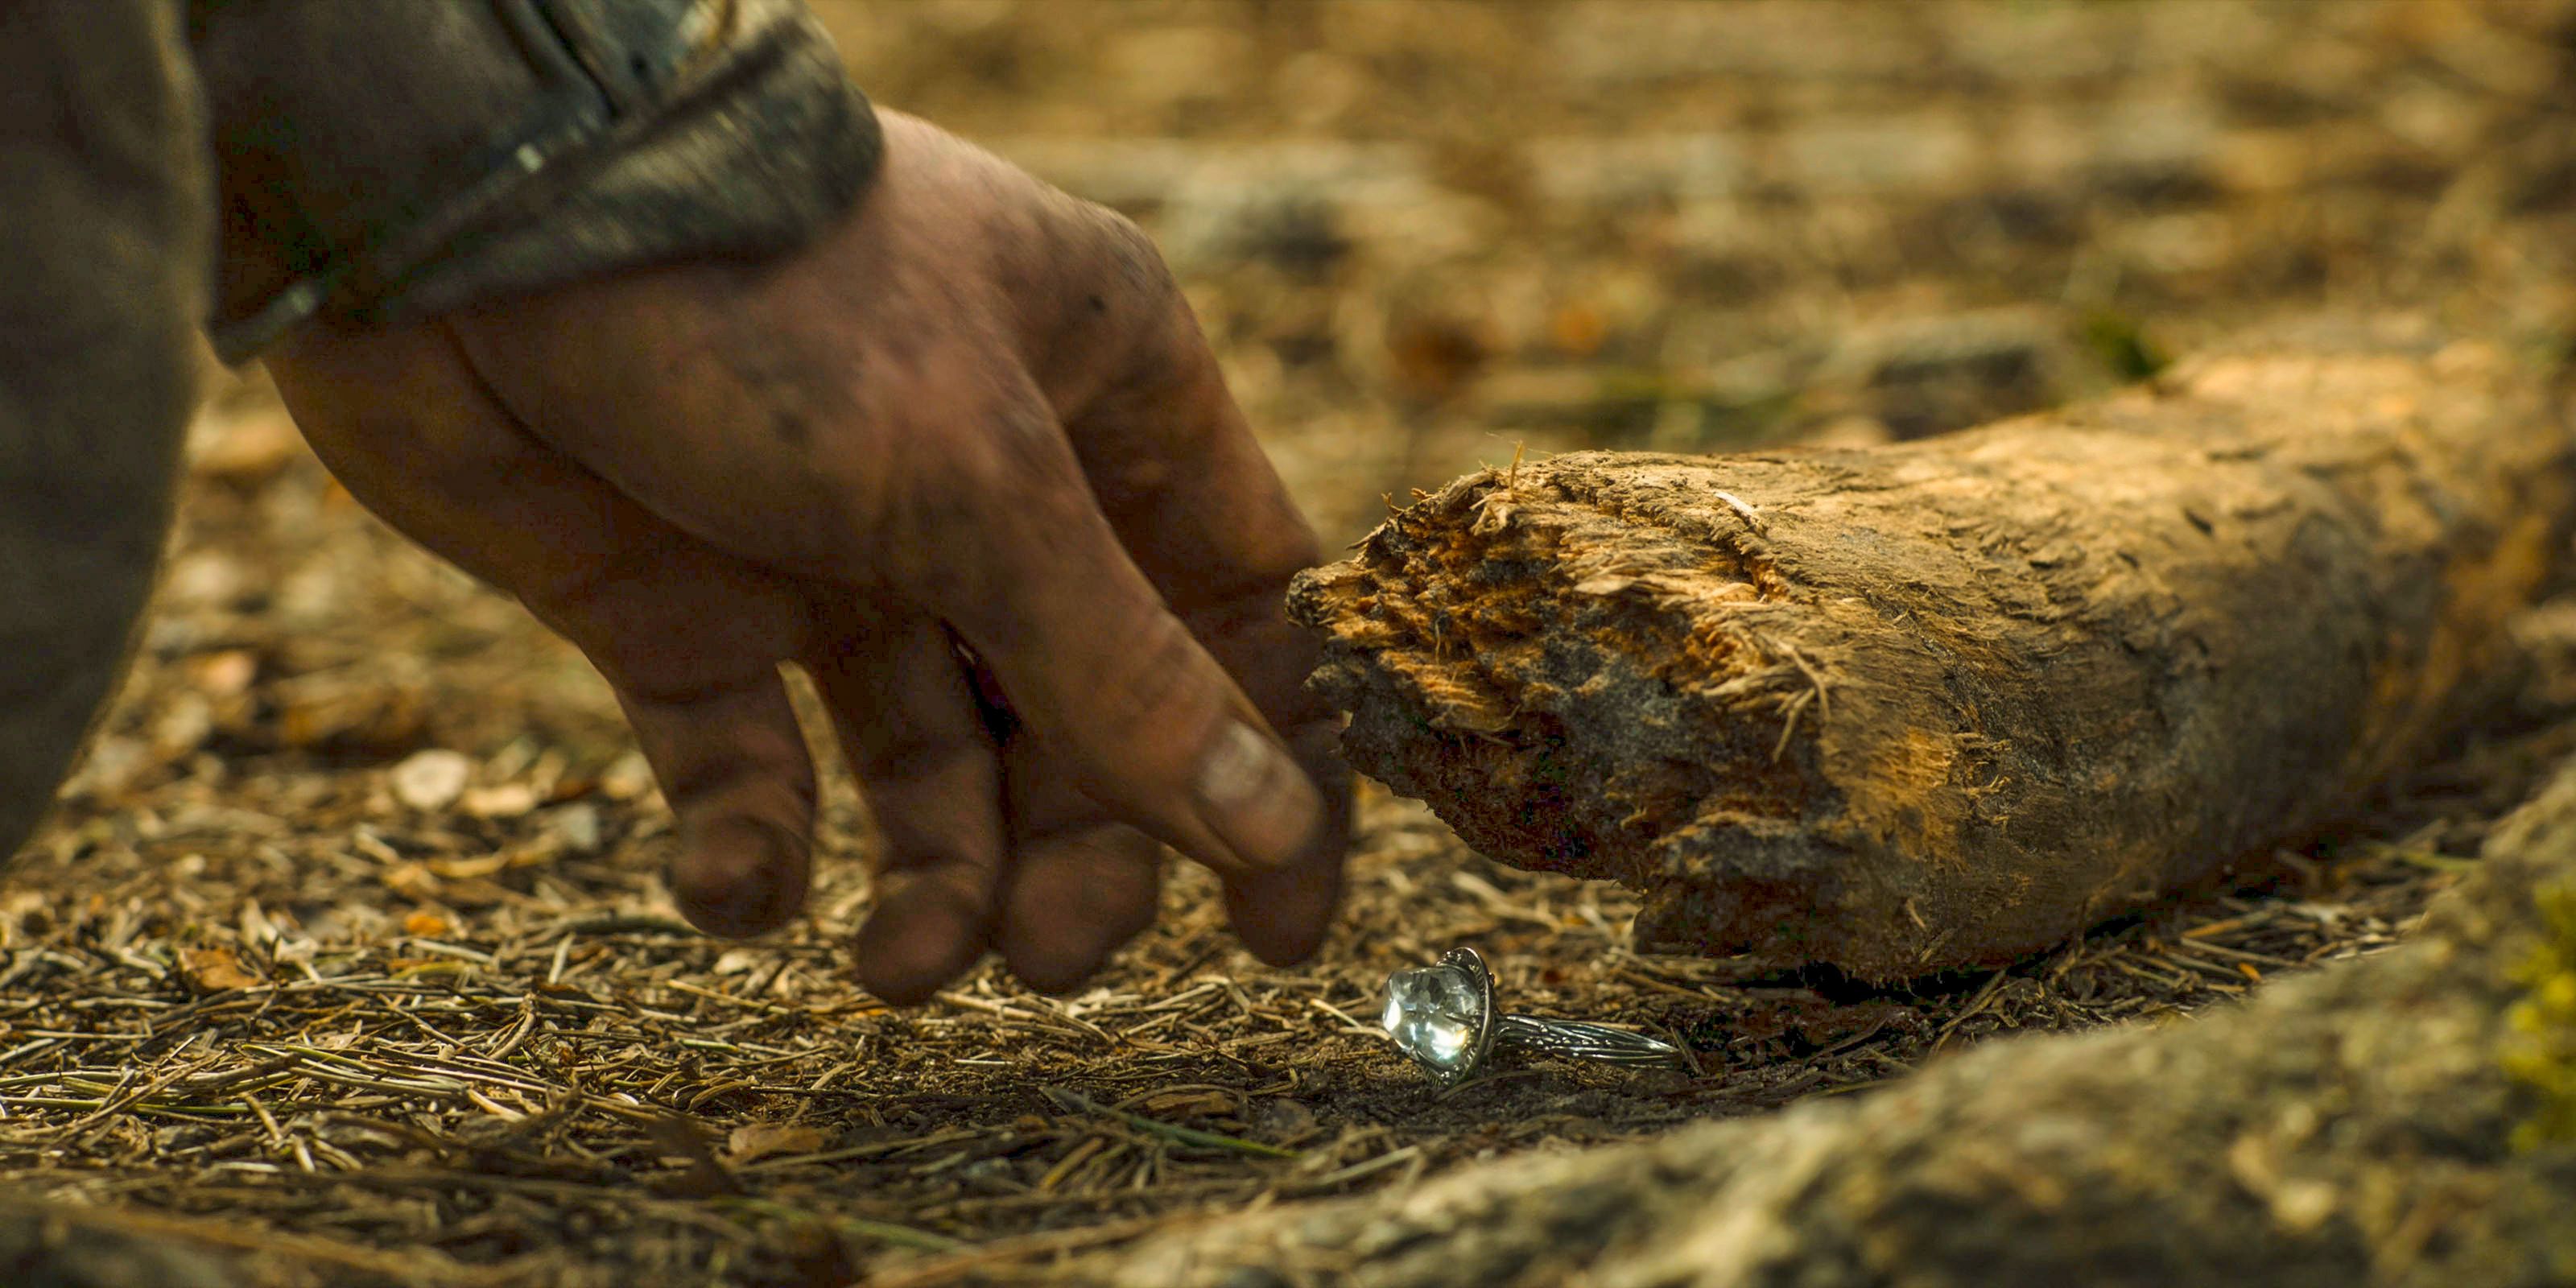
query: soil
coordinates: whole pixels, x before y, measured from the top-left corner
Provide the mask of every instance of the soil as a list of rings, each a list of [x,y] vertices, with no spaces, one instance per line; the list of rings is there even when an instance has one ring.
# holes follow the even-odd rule
[[[1200,874],[1176,872],[1163,919],[1077,997],[1037,997],[988,965],[930,1006],[893,1012],[851,983],[839,947],[867,900],[865,818],[836,780],[812,914],[787,934],[735,945],[688,932],[658,882],[669,822],[597,677],[520,611],[383,530],[328,483],[253,372],[218,381],[197,430],[182,528],[132,677],[54,821],[0,881],[0,1177],[15,1196],[71,1200],[242,1251],[258,1282],[912,1284],[1045,1280],[1063,1261],[1258,1203],[1399,1191],[1472,1160],[1555,1151],[1876,1089],[1960,1048],[2022,1031],[2179,1022],[2291,972],[2395,945],[2576,735],[2576,602],[2551,601],[2516,628],[2536,662],[2520,697],[2312,848],[2245,861],[2230,892],[2157,907],[2018,965],[1887,990],[1635,952],[1626,893],[1480,860],[1416,805],[1367,796],[1343,929],[1307,968],[1263,968],[1226,937]],[[1528,450],[1878,441],[1953,428],[2118,383],[2185,349],[2280,313],[2405,308],[2538,352],[2566,353],[2576,319],[2576,10],[2566,5],[1710,6],[1574,4],[824,4],[863,85],[1138,216],[1164,244],[1290,482],[1334,545],[1374,524],[1386,498]],[[1511,1007],[1632,1024],[1687,1043],[1699,1068],[1669,1075],[1524,1064],[1444,1093],[1403,1063],[1373,1027],[1384,976],[1462,942],[1485,950]]]

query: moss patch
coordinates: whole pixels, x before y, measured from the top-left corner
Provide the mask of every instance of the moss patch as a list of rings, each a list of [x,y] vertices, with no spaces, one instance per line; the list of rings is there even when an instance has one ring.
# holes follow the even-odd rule
[[[2537,1094],[2539,1103],[2533,1115],[2516,1128],[2512,1143],[2521,1150],[2576,1142],[2576,884],[2563,883],[2543,889],[2538,896],[2543,931],[2541,941],[2516,971],[2516,979],[2528,992],[2509,1009],[2503,1065],[2508,1075]]]

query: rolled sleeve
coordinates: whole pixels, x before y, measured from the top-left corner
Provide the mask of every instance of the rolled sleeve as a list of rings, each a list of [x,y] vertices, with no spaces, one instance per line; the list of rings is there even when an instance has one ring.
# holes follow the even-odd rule
[[[209,104],[218,166],[221,253],[210,335],[227,361],[242,361],[317,314],[362,320],[425,314],[652,261],[771,254],[801,244],[855,200],[875,171],[880,142],[873,111],[846,78],[827,37],[795,0],[399,0],[357,5],[314,0],[196,0],[190,35]]]

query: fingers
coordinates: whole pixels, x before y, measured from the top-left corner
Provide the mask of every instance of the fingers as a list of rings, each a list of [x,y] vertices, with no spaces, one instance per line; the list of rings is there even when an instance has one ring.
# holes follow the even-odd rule
[[[778,926],[801,905],[807,884],[814,774],[775,665],[805,638],[806,605],[783,579],[701,545],[640,508],[591,473],[522,432],[473,377],[442,327],[425,326],[367,331],[310,330],[269,360],[286,402],[315,448],[355,497],[417,541],[518,597],[583,650],[612,684],[677,816],[682,848],[669,876],[673,895],[691,923],[717,934],[748,935]]]
[[[969,682],[944,629],[929,617],[846,593],[818,612],[818,644],[804,659],[841,732],[843,745],[876,819],[878,838],[873,906],[857,937],[854,956],[861,981],[874,994],[898,1005],[922,1001],[977,960],[992,943],[1005,856],[1000,763]]]
[[[1247,949],[1266,962],[1283,967],[1303,962],[1316,952],[1332,924],[1342,891],[1343,862],[1350,835],[1348,777],[1333,749],[1339,732],[1332,724],[1309,724],[1291,739],[1292,752],[1316,780],[1327,785],[1324,820],[1312,841],[1295,860],[1271,871],[1223,876],[1229,921]]]
[[[743,557],[845,585],[882,581],[954,628],[983,656],[1016,711],[1096,801],[1201,861],[1231,871],[1290,862],[1308,842],[1324,810],[1318,795],[1248,701],[1137,571],[1094,502],[1060,429],[1030,383],[979,336],[947,337],[912,370],[796,395],[813,405],[780,430],[783,381],[802,390],[822,360],[795,364],[798,376],[756,380],[675,340],[679,375],[643,366],[654,354],[606,352],[582,368],[538,363],[487,326],[473,350],[479,369],[513,394],[531,427],[648,505]],[[583,418],[548,414],[564,406],[598,410],[629,431],[612,441]],[[720,464],[727,486],[710,482],[710,461]],[[708,426],[750,427],[712,438]],[[796,337],[778,336],[772,348],[793,349]]]
[[[609,680],[675,815],[680,846],[668,877],[677,908],[692,924],[712,934],[747,938],[782,926],[802,907],[808,890],[815,795],[814,771],[774,661],[756,661],[769,650],[737,654],[721,630],[690,639],[695,621],[673,620],[678,603],[701,598],[655,586],[651,606],[628,603],[617,591],[552,602],[538,613],[582,647]],[[717,612],[735,607],[732,595],[712,595]]]
[[[1268,871],[1224,874],[1230,920],[1248,948],[1268,963],[1287,966],[1307,959],[1320,944],[1337,908],[1350,829],[1350,776],[1337,751],[1340,723],[1337,713],[1304,691],[1303,680],[1313,665],[1313,642],[1285,621],[1278,593],[1264,588],[1230,602],[1206,602],[1184,616],[1193,632],[1273,719],[1293,757],[1319,790],[1323,817],[1306,845],[1289,860]]]
[[[1194,317],[1147,238],[1124,219],[1087,207],[1068,216],[1069,229],[1033,245],[1056,263],[1088,263],[1091,289],[1057,291],[1057,300],[1087,300],[1096,315],[1073,322],[1113,337],[1114,361],[1087,365],[1062,359],[1068,348],[1044,335],[1024,335],[1021,344],[1061,421],[1092,497],[1121,549],[1199,644],[1265,717],[1316,791],[1317,817],[1303,844],[1265,865],[1221,870],[1231,920],[1249,949],[1275,965],[1301,962],[1318,948],[1338,902],[1349,833],[1349,774],[1337,754],[1339,714],[1305,688],[1320,642],[1285,617],[1287,579],[1321,561],[1315,538],[1241,415]],[[1045,311],[1023,309],[1024,330]]]
[[[1176,293],[1170,293],[1156,325],[1139,325],[1135,349],[1113,380],[1076,407],[1066,428],[1118,540],[1213,657],[1227,670],[1286,742],[1321,798],[1323,818],[1301,850],[1273,870],[1226,875],[1230,915],[1249,949],[1270,962],[1290,965],[1315,951],[1337,903],[1349,830],[1349,774],[1336,753],[1339,714],[1303,686],[1317,659],[1318,641],[1284,615],[1285,583],[1297,572],[1321,561],[1314,537],[1245,423],[1194,320]]]
[[[888,602],[844,593],[815,613],[820,640],[804,660],[833,714],[878,826],[876,897],[854,949],[860,979],[874,994],[899,1005],[926,1000],[990,949],[998,949],[1016,976],[1042,991],[1067,991],[1095,973],[1115,950],[1152,923],[1158,889],[1161,846],[1148,836],[1111,823],[1023,738],[1007,751],[997,747],[971,673],[937,622]]]
[[[996,945],[1015,976],[1042,993],[1070,992],[1099,971],[1119,948],[1152,925],[1159,905],[1161,844],[1125,825],[1099,824],[1021,840]]]
[[[1027,404],[1006,411],[994,437],[1018,448],[1014,465],[985,478],[964,503],[975,519],[958,543],[974,578],[937,580],[911,587],[929,608],[954,624],[990,668],[1015,713],[1086,794],[1114,813],[1224,872],[1255,871],[1290,862],[1306,849],[1325,812],[1322,800],[1259,713],[1133,564],[1091,498],[1044,409]]]

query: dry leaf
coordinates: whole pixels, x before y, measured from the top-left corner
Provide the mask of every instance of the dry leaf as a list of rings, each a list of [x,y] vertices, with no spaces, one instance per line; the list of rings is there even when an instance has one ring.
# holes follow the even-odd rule
[[[406,685],[386,683],[353,686],[309,684],[280,692],[275,718],[275,736],[284,746],[388,757],[413,751],[428,735],[428,700],[422,692]]]
[[[431,900],[439,898],[442,892],[442,885],[424,865],[416,862],[403,862],[385,869],[379,879],[387,889],[405,897],[418,900]]]
[[[728,1137],[725,1162],[739,1166],[767,1156],[811,1152],[819,1149],[825,1139],[824,1132],[811,1126],[769,1123],[754,1123],[735,1128]]]
[[[419,937],[434,938],[447,934],[452,929],[447,919],[435,913],[424,910],[414,912],[404,917],[403,928],[406,934]]]
[[[530,784],[517,782],[470,790],[463,793],[461,807],[467,815],[485,819],[504,819],[520,817],[532,811],[538,804],[538,794]]]
[[[554,833],[561,838],[565,846],[578,853],[590,853],[599,849],[604,838],[602,821],[598,807],[587,802],[578,802],[555,809],[550,820]]]
[[[669,1197],[701,1198],[740,1192],[739,1188],[714,1154],[712,1142],[698,1125],[678,1115],[657,1115],[645,1121],[646,1130],[662,1148],[664,1164],[684,1168],[685,1174],[656,1183],[655,1191]]]
[[[149,732],[153,754],[165,761],[179,760],[195,752],[214,732],[213,711],[206,699],[194,693],[174,694],[159,716],[152,721]]]
[[[259,662],[256,654],[247,649],[227,649],[190,658],[185,665],[191,681],[199,691],[215,697],[232,697],[247,691],[257,677]]]
[[[207,993],[258,986],[266,981],[243,968],[233,948],[218,947],[180,949],[178,956],[181,976],[193,989]]]
[[[1182,1118],[1198,1116],[1231,1116],[1239,1107],[1234,1093],[1212,1088],[1187,1088],[1161,1092],[1148,1097],[1136,1108],[1149,1116]]]
[[[427,862],[428,870],[443,880],[458,881],[488,878],[512,866],[512,855],[507,852],[496,852],[477,856],[435,859]]]
[[[414,753],[395,766],[389,773],[389,784],[396,798],[410,808],[424,812],[440,810],[455,802],[463,792],[471,775],[472,762],[463,754],[447,749],[429,749]]]
[[[653,789],[655,782],[651,769],[640,753],[628,750],[599,775],[599,787],[603,794],[617,801],[633,800]]]
[[[192,471],[197,475],[243,486],[259,483],[282,471],[298,453],[303,443],[290,417],[281,409],[264,408],[247,415],[235,417],[207,417],[192,429],[190,449]]]

